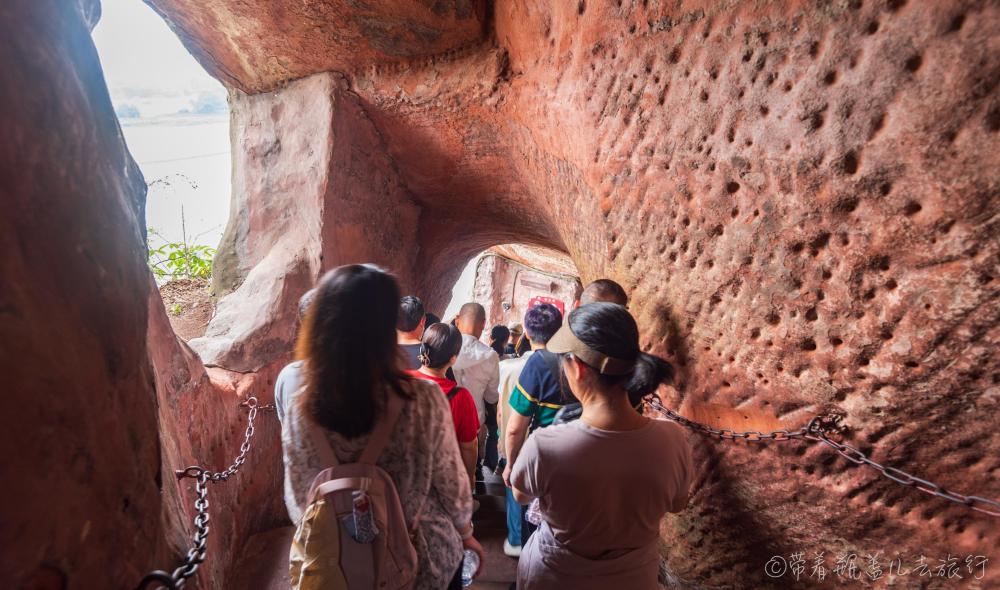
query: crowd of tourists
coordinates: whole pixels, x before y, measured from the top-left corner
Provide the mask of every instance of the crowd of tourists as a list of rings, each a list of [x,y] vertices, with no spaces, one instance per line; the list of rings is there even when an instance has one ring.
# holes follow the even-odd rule
[[[643,399],[673,378],[670,363],[640,350],[638,325],[628,310],[627,292],[611,279],[596,280],[582,289],[566,318],[554,304],[536,304],[515,325],[487,327],[487,315],[480,303],[468,302],[447,323],[428,313],[419,297],[401,294],[392,275],[373,265],[348,265],[331,271],[301,299],[297,359],[282,370],[275,384],[275,402],[282,425],[285,503],[297,530],[291,556],[292,588],[412,588],[439,590],[462,587],[465,553],[484,558],[473,528],[476,483],[489,471],[502,476],[507,493],[505,554],[519,559],[516,588],[523,590],[622,588],[657,589],[659,521],[666,514],[685,507],[692,475],[691,453],[681,430],[672,423],[642,415]]]

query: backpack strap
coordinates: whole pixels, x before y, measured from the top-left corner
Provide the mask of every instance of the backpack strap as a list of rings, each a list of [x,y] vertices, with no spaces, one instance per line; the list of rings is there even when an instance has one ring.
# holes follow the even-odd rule
[[[302,385],[289,399],[290,406],[295,406],[286,410],[288,415],[297,414],[297,418],[301,423],[309,440],[315,448],[318,457],[324,468],[339,466],[339,462],[333,451],[326,437],[326,430],[319,425],[305,412],[301,412],[302,408],[298,402],[305,391],[306,386]],[[295,399],[295,403],[290,402]]]
[[[449,402],[454,399],[454,398],[458,393],[461,388],[461,387],[457,385],[451,389],[446,395]]]
[[[339,462],[335,454],[326,437],[325,430],[308,416],[302,416],[302,421],[304,424],[309,438],[316,450],[317,455],[321,462],[324,469],[338,466]]]
[[[366,447],[360,455],[358,462],[363,464],[374,465],[386,447],[389,441],[406,402],[407,401],[395,392],[390,392],[387,397],[386,412],[383,419],[377,421]]]

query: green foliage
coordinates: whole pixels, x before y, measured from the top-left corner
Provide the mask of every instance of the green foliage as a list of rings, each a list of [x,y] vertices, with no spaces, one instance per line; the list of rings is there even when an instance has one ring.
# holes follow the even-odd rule
[[[200,245],[191,245],[184,242],[171,242],[166,240],[154,230],[150,229],[149,236],[160,238],[164,243],[157,248],[149,250],[148,264],[151,270],[158,279],[197,278],[207,279],[211,277],[213,260],[216,250],[210,246]]]
[[[148,228],[147,243],[154,242],[154,237],[161,245],[148,251],[148,265],[158,281],[186,278],[191,279],[207,279],[211,277],[213,261],[216,249],[205,245],[200,245],[196,243],[203,234],[191,237],[187,234],[184,208],[182,204],[180,208],[181,232],[181,241],[169,240],[152,228]],[[150,190],[155,188],[173,191],[175,184],[184,184],[196,189],[198,184],[183,174],[172,174],[154,180],[147,185]],[[175,313],[181,313],[178,305]]]
[[[183,312],[183,308],[180,303],[174,303],[170,308],[170,313],[174,315],[179,315]]]

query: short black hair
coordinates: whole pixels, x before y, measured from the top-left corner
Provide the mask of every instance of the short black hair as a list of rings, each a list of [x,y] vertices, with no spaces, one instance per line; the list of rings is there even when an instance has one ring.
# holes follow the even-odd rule
[[[435,323],[427,328],[423,335],[419,356],[421,364],[433,369],[438,369],[447,364],[449,360],[460,352],[463,340],[461,332],[455,327],[449,324]]]
[[[538,344],[546,344],[561,326],[563,322],[562,315],[558,308],[551,304],[544,303],[532,307],[525,315],[523,324],[526,333],[531,341]]]
[[[490,336],[491,341],[490,346],[496,351],[499,356],[504,356],[506,345],[511,335],[509,328],[503,325],[496,325],[491,329]]]
[[[425,314],[424,306],[420,299],[412,295],[408,295],[400,298],[397,320],[397,330],[404,332],[412,332],[418,327]]]

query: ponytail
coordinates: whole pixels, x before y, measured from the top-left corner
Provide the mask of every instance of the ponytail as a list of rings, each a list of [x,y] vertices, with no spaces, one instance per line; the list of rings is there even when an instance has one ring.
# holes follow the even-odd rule
[[[423,336],[418,358],[422,365],[434,369],[438,369],[446,365],[451,359],[459,353],[462,345],[462,335],[456,327],[447,324],[436,323],[426,329]]]
[[[569,328],[574,338],[590,349],[622,363],[622,369],[627,369],[629,360],[633,359],[631,371],[615,374],[597,372],[598,381],[605,387],[622,387],[627,393],[630,401],[634,406],[644,397],[655,391],[660,384],[672,382],[674,374],[674,367],[662,358],[642,352],[639,347],[639,331],[636,321],[625,308],[616,304],[599,302],[584,305],[573,311],[568,318]]]
[[[674,375],[674,368],[670,363],[659,357],[642,352],[640,352],[635,362],[635,367],[632,373],[628,375],[624,385],[630,400],[638,400],[655,391],[660,384],[666,384],[671,382]]]

